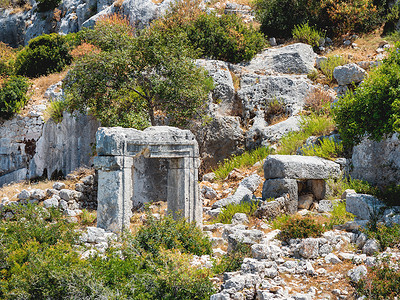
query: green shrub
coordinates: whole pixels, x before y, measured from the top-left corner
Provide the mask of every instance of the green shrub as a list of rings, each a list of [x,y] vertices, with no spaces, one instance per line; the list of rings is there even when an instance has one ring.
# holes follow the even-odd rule
[[[12,48],[1,42],[0,43],[0,77],[3,76],[8,76],[13,75],[15,70],[14,71],[15,58],[16,56],[14,51]]]
[[[65,66],[71,63],[72,58],[69,53],[69,47],[64,37],[55,33],[40,36],[31,40],[28,45],[17,54],[16,63],[16,73],[20,75],[31,77],[35,77],[61,71]]]
[[[204,235],[201,229],[197,227],[195,223],[189,223],[184,219],[174,220],[171,216],[167,216],[158,220],[150,215],[148,215],[147,223],[139,229],[135,237],[138,246],[144,250],[153,254],[158,254],[161,248],[168,249],[177,249],[185,253],[189,253],[197,255],[211,254],[212,252],[211,243],[208,237]]]
[[[239,204],[230,204],[223,208],[219,215],[213,221],[213,223],[218,223],[231,224],[232,217],[237,213],[244,213],[249,217],[253,216],[258,207],[258,202],[243,202]]]
[[[284,241],[288,241],[291,239],[314,237],[318,237],[322,235],[326,230],[322,224],[317,223],[315,220],[308,216],[304,217],[293,215],[288,218],[281,226],[281,231],[278,236],[278,238]]]
[[[218,16],[215,14],[202,14],[185,29],[189,40],[195,49],[200,49],[203,56],[235,63],[243,61],[247,61],[254,57],[265,45],[265,41],[263,35],[251,27],[246,26],[240,17],[234,14]]]
[[[201,9],[201,1],[195,0],[180,0],[171,5],[165,16],[154,24],[151,30],[164,32],[166,38],[179,32],[184,33],[187,38],[187,42],[195,49],[199,50],[202,56],[236,63],[242,61],[247,61],[254,57],[266,44],[264,37],[261,33],[251,26],[246,25],[239,16],[233,15],[224,15],[219,16],[214,13],[207,13]],[[194,51],[192,57],[196,58],[197,51]]]
[[[280,147],[278,153],[284,155],[295,154],[298,148],[299,148],[304,144],[308,137],[321,135],[328,134],[333,128],[333,123],[332,119],[328,116],[323,115],[311,114],[312,115],[302,117],[300,125],[300,131],[292,131],[281,138],[280,143]]]
[[[338,157],[342,156],[343,152],[343,145],[341,141],[336,142],[334,139],[328,138],[323,138],[323,139],[318,142],[318,143],[303,147],[301,149],[302,154],[308,156],[316,156],[328,159],[338,158]]]
[[[92,44],[98,47],[104,51],[121,50],[127,48],[131,44],[134,37],[134,29],[130,24],[128,19],[121,16],[117,14],[112,14],[114,15],[101,17],[96,23],[93,29],[86,29],[78,33],[78,37],[71,38],[74,40],[79,39],[80,43],[85,42]]]
[[[385,225],[381,223],[376,224],[375,222],[369,222],[366,229],[364,231],[369,239],[375,239],[379,242],[380,248],[383,252],[388,247],[392,247],[397,246],[400,242],[400,225],[396,224],[392,224],[391,226]]]
[[[97,212],[95,211],[89,211],[86,209],[82,209],[82,213],[80,216],[80,223],[83,225],[88,226],[92,225],[96,222],[97,216]]]
[[[328,179],[327,182],[328,186],[332,193],[332,196],[335,198],[339,197],[340,198],[343,193],[348,189],[352,189],[359,193],[375,195],[378,193],[378,189],[366,181],[350,178]]]
[[[213,268],[212,267],[214,274],[222,274],[226,272],[233,272],[239,270],[243,262],[244,258],[251,256],[251,247],[243,243],[239,242],[234,249],[235,250],[223,255],[219,260],[214,261]]]
[[[390,51],[389,57],[383,61],[381,65],[370,72],[368,78],[353,92],[348,93],[336,103],[333,108],[334,118],[341,136],[347,146],[351,146],[358,143],[365,137],[375,140],[381,140],[385,135],[400,131],[400,53],[397,49],[400,45],[400,43],[396,43],[396,49]]]
[[[380,187],[380,188],[376,193],[377,197],[383,201],[387,206],[398,206],[400,202],[400,185],[399,185],[392,184],[385,187]]]
[[[351,31],[360,32],[368,32],[382,24],[383,20],[381,17],[380,10],[374,5],[372,0],[326,0],[322,1],[316,0],[258,0],[255,2],[256,16],[261,25],[261,31],[268,36],[281,37],[288,38],[296,25],[307,23],[312,24],[321,29],[326,30],[329,35],[337,36]]]
[[[27,95],[26,95],[29,87],[29,83],[27,79],[23,77],[19,76],[13,76],[8,78],[5,82],[3,86],[0,90],[0,118],[5,119],[11,118],[14,114],[19,113],[21,109],[25,106],[28,100]]]
[[[42,12],[43,12],[55,9],[62,1],[63,0],[37,0],[37,6],[39,11]]]
[[[341,66],[347,64],[348,60],[340,56],[331,56],[326,59],[328,60],[325,60],[320,63],[320,67],[322,72],[330,82],[334,82],[333,72],[336,67]]]
[[[390,259],[388,256],[381,261],[369,268],[366,276],[356,283],[356,289],[358,293],[367,297],[367,299],[375,300],[386,299],[396,299],[400,293],[400,278],[399,265],[398,261]]]
[[[247,151],[240,155],[229,158],[218,164],[217,168],[213,171],[215,174],[217,180],[221,180],[225,179],[232,170],[236,168],[248,167],[253,165],[257,162],[262,160],[272,153],[272,149],[265,147],[261,147],[251,151]]]
[[[320,44],[320,39],[325,37],[325,35],[320,31],[312,27],[307,23],[306,23],[302,25],[295,25],[294,30],[293,28],[292,33],[293,37],[296,41],[308,44],[314,47],[318,47]]]

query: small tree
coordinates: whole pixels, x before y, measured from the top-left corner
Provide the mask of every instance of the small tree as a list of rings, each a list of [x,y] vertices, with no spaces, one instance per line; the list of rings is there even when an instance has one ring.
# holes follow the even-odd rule
[[[99,119],[104,126],[115,126],[134,127],[140,129],[156,124],[155,117],[156,112],[164,113],[169,120],[171,125],[182,126],[191,118],[200,113],[209,93],[213,88],[213,82],[204,69],[195,66],[190,58],[191,50],[185,44],[185,39],[177,35],[166,40],[162,33],[158,31],[144,30],[136,39],[131,39],[125,48],[86,56],[71,70],[64,83],[69,108],[83,111],[89,109],[91,113]]]

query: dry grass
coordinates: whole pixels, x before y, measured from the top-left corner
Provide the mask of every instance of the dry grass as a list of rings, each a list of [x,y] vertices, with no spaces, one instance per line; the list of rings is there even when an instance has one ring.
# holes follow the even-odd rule
[[[369,34],[362,35],[357,39],[353,42],[361,49],[354,49],[351,47],[346,47],[342,46],[343,44],[343,39],[338,39],[337,44],[338,48],[334,49],[329,55],[339,55],[348,58],[350,62],[354,62],[370,60],[374,60],[377,54],[376,50],[385,39],[381,36],[384,28],[380,28]]]
[[[32,93],[31,100],[29,104],[42,104],[47,103],[47,99],[44,98],[44,94],[47,89],[52,85],[62,80],[66,75],[68,71],[69,70],[65,70],[59,73],[54,73],[46,76],[42,76],[31,80],[32,84]]]
[[[315,89],[309,93],[305,100],[305,109],[311,110],[313,112],[320,113],[324,111],[326,106],[334,101],[334,97],[332,96],[326,91],[319,88]]]
[[[33,182],[29,181],[25,181],[11,184],[3,186],[0,190],[0,200],[5,197],[9,198],[9,200],[13,201],[17,200],[16,195],[24,189],[28,190],[35,189],[41,189],[46,190],[44,189],[52,188],[54,182],[56,181],[50,180],[42,180],[44,181]],[[67,189],[75,189],[75,183],[79,181],[82,178],[89,175],[94,174],[94,170],[89,168],[81,167],[67,176],[66,180],[56,180],[59,182],[63,182],[66,186]]]

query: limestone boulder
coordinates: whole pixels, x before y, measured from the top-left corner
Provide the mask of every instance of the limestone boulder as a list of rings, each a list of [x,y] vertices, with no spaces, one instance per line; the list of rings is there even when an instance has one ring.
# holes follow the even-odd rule
[[[366,75],[367,74],[365,70],[356,64],[354,63],[350,63],[352,64],[347,64],[343,66],[339,66],[334,69],[333,74],[334,77],[337,81],[339,85],[348,85],[354,83],[358,83],[362,81]]]
[[[269,76],[250,73],[245,73],[241,78],[240,85],[241,87],[237,94],[243,106],[243,115],[246,120],[254,117],[254,112],[260,109],[265,109],[268,103],[278,100],[283,104],[288,113],[295,114],[303,108],[305,100],[308,95],[313,88],[312,82],[304,75],[271,75]]]
[[[379,200],[372,195],[362,194],[352,194],[347,194],[346,201],[346,211],[351,213],[360,219],[365,220],[369,220],[373,216],[377,215],[379,211],[385,205]]]
[[[310,156],[286,155],[269,155],[264,162],[264,175],[265,179],[284,178],[298,179],[302,180],[311,179],[318,179],[339,178],[341,174],[340,165],[331,161],[322,158]]]
[[[262,195],[262,199],[265,200],[269,198],[278,198],[283,196],[285,200],[284,205],[284,209],[288,214],[293,214],[297,212],[298,202],[298,187],[296,179],[283,179],[279,178],[277,179],[270,179],[265,181],[263,186]]]
[[[393,134],[393,135],[379,142],[368,140],[370,139],[364,139],[361,143],[354,147],[351,162],[353,167],[350,174],[352,178],[365,180],[375,185],[400,184],[400,143],[399,134]]]
[[[309,209],[314,200],[314,195],[312,194],[307,194],[299,196],[298,201],[298,208],[301,209]]]
[[[303,43],[296,43],[288,46],[277,48],[271,48],[264,51],[251,60],[246,67],[250,70],[260,73],[264,72],[267,73],[298,74],[307,74],[314,68],[316,56],[311,46]]]
[[[242,186],[248,189],[254,193],[262,182],[262,178],[258,175],[257,174],[253,174],[243,179],[239,184],[239,186]]]
[[[362,278],[367,275],[367,269],[365,266],[361,265],[361,266],[356,267],[351,270],[348,271],[348,274],[347,274],[352,282],[356,283]]]

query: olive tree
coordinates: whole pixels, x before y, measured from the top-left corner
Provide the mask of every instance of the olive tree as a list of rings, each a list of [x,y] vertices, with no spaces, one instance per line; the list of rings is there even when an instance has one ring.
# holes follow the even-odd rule
[[[156,123],[155,113],[161,113],[167,117],[171,125],[182,126],[190,119],[201,113],[210,92],[213,88],[213,82],[205,70],[195,65],[192,59],[192,50],[185,45],[185,38],[179,35],[166,37],[160,32],[153,30],[144,30],[135,38],[130,40],[124,48],[88,55],[81,60],[77,62],[64,81],[64,87],[67,97],[68,107],[73,110],[89,111],[105,126],[121,126],[141,129]]]

